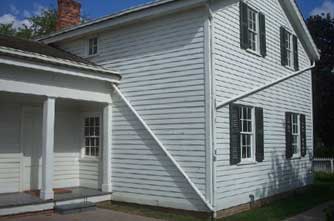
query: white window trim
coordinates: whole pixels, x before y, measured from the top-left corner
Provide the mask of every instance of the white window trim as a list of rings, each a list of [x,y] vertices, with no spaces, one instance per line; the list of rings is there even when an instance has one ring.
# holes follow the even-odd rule
[[[290,69],[295,70],[293,69],[294,67],[294,52],[295,54],[294,50],[293,39],[294,34],[286,28],[285,29],[286,33],[289,35],[290,45],[291,49],[289,50],[291,51],[290,56],[290,64],[291,65],[287,64],[284,66]],[[286,51],[288,51],[287,46],[286,44]],[[288,57],[288,52],[287,55]]]
[[[255,21],[256,27],[256,40],[255,44],[256,49],[254,50],[249,47],[246,50],[251,53],[261,56],[260,53],[260,32],[259,27],[260,29],[259,18],[259,11],[253,7],[248,5],[247,14],[248,17],[249,15],[249,10],[251,10],[255,12],[256,14],[255,19],[257,20]],[[248,28],[247,33],[248,35],[250,30],[248,26]],[[249,20],[249,17],[248,18]]]
[[[99,161],[97,160],[101,159],[102,151],[103,133],[102,128],[103,130],[103,125],[102,114],[98,112],[84,112],[86,113],[82,113],[80,118],[81,120],[80,127],[82,128],[80,129],[81,137],[80,135],[81,141],[81,149],[80,160],[86,160]],[[85,142],[85,130],[84,132],[85,126],[85,118],[87,118],[88,117],[99,117],[100,121],[100,135],[99,139],[100,139],[99,143],[100,143],[98,156],[87,156],[85,152],[85,147],[86,149]]]
[[[86,41],[85,43],[86,47],[84,48],[86,48],[85,53],[87,57],[94,57],[99,55],[100,53],[100,48],[101,50],[100,44],[101,46],[100,41],[100,40],[99,36],[92,36],[88,37],[85,41]],[[96,38],[97,40],[97,53],[95,54],[89,54],[90,48],[90,40]]]
[[[300,118],[300,114],[292,113],[291,115],[292,131],[292,135],[296,135],[293,132],[293,116],[296,116],[297,114],[297,121],[298,131],[297,136],[298,134],[297,143],[297,153],[293,153],[292,159],[293,158],[300,158],[301,156],[301,135]]]
[[[242,140],[240,140],[241,157],[241,161],[240,161],[239,165],[249,164],[253,164],[256,163],[256,155],[255,157],[256,151],[256,147],[255,149],[256,141],[256,132],[255,115],[255,107],[249,106],[241,106],[241,108],[251,108],[252,123],[251,144],[251,158],[242,158]],[[241,136],[242,132],[241,134],[240,132],[240,138]]]

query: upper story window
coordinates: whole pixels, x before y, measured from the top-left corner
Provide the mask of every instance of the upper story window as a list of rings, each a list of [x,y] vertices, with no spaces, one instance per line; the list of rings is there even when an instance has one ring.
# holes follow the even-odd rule
[[[263,110],[262,108],[239,105],[235,104],[231,104],[230,107],[230,161],[231,165],[241,164],[246,163],[262,162],[264,159],[264,151]]]
[[[98,38],[96,37],[92,38],[91,37],[88,41],[88,55],[90,56],[98,54]]]
[[[257,11],[245,3],[241,1],[240,4],[240,40],[241,48],[255,53],[264,57],[266,56],[266,36],[265,17],[263,13]]]
[[[92,115],[84,117],[84,138],[83,145],[84,143],[83,152],[83,156],[86,157],[97,157],[99,156],[100,148],[100,117],[96,115]]]
[[[249,49],[253,50],[254,51],[258,51],[259,38],[258,29],[258,13],[252,9],[249,8],[248,11],[248,26],[249,44]]]
[[[298,49],[298,41],[297,37],[283,27],[281,27],[281,61],[282,65],[291,68],[295,69],[297,71],[299,70],[299,66]]]

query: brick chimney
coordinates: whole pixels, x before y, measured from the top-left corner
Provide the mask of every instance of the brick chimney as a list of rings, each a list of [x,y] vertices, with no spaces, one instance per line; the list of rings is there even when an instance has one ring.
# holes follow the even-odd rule
[[[77,2],[74,0],[58,0],[58,8],[57,17],[56,30],[59,31],[63,29],[71,27],[80,24],[80,16],[81,4]]]

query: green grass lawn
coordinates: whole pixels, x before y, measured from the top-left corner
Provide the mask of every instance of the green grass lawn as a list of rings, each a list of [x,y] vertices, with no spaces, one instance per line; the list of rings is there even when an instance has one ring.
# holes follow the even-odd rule
[[[290,197],[276,201],[266,206],[249,211],[243,213],[219,220],[220,221],[279,221],[307,210],[328,201],[334,200],[334,176],[330,176],[325,174],[316,174],[316,179],[315,184],[311,186],[305,191],[296,193]],[[99,205],[98,206],[102,208],[106,208],[114,210],[138,215],[171,221],[200,221],[211,220],[206,214],[196,213],[192,213],[168,209],[163,209],[154,207],[142,206],[133,204],[129,204],[112,202],[106,202]]]

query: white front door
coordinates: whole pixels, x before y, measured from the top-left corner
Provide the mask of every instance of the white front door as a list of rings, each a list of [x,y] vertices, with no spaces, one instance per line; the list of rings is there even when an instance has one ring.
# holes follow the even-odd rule
[[[41,179],[42,169],[41,165],[42,145],[42,110],[35,108],[29,108],[23,110],[22,133],[23,159],[23,190],[36,190],[41,188]]]

